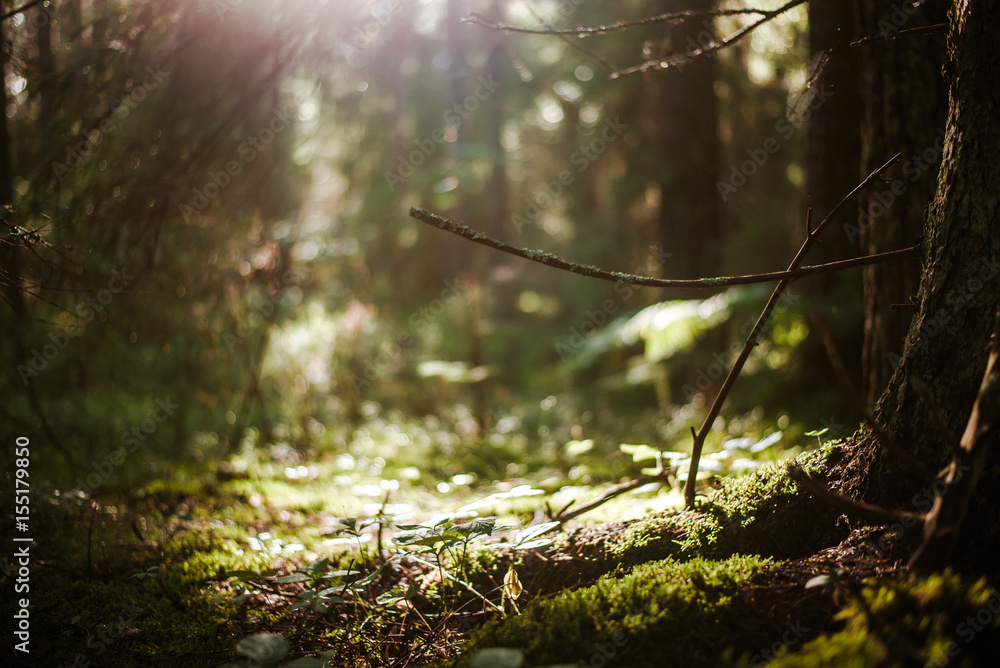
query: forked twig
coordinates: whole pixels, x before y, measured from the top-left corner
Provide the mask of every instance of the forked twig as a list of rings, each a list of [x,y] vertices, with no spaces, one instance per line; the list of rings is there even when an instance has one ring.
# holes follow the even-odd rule
[[[694,503],[696,480],[701,453],[708,434],[726,398],[757,342],[759,336],[791,280],[783,279],[776,286],[764,310],[747,338],[741,351],[729,372],[700,429],[694,436],[689,473],[685,488],[685,502],[687,507],[693,507]],[[811,230],[806,236],[799,250],[789,265],[789,271],[797,269],[810,249],[824,229],[846,204],[899,159],[900,155],[899,153],[875,170],[836,205],[816,228],[812,229],[809,220],[812,211],[807,212],[807,229]]]
[[[713,54],[735,43],[749,34],[762,25],[799,5],[803,4],[808,0],[790,0],[784,5],[774,10],[758,9],[740,9],[705,11],[691,11],[663,14],[632,21],[626,21],[594,27],[581,27],[565,29],[554,29],[548,26],[544,29],[534,29],[491,21],[476,13],[463,20],[494,30],[526,34],[551,35],[563,38],[572,35],[579,37],[584,37],[660,23],[676,23],[695,18],[742,15],[759,16],[755,21],[721,40],[686,53],[677,53],[651,60],[636,66],[621,70],[612,69],[612,78],[653,69],[663,69],[690,61],[696,58]],[[602,64],[610,68],[609,64],[602,60]]]
[[[591,511],[620,495],[650,483],[667,481],[667,473],[673,469],[669,469],[662,473],[651,475],[644,475],[613,487],[600,497],[569,512],[565,512],[569,506],[564,507],[562,511],[552,518],[555,521],[560,522],[559,526],[581,515]],[[553,526],[551,531],[559,527]],[[547,531],[537,535],[544,535]]]

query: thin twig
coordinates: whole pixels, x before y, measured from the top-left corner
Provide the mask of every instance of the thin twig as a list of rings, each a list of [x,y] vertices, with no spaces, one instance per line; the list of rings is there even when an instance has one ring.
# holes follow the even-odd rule
[[[36,5],[40,4],[43,0],[31,0],[31,1],[0,16],[0,21],[3,21],[27,10]]]
[[[793,280],[822,273],[853,268],[906,257],[917,254],[920,246],[913,246],[879,254],[786,270],[749,275],[691,279],[672,279],[658,278],[601,269],[591,265],[583,265],[567,261],[551,253],[515,247],[481,233],[463,223],[445,218],[421,208],[410,208],[410,216],[444,231],[460,236],[468,240],[511,255],[587,277],[643,287],[690,289],[709,289],[729,286],[754,284],[780,280]]]
[[[661,58],[650,60],[640,65],[623,70],[617,74],[619,76],[646,71],[650,69],[665,69],[685,63],[699,57],[712,54],[734,44],[765,23],[803,3],[808,0],[791,0],[784,5],[774,10],[764,13],[761,18],[718,42],[702,48]]]
[[[910,511],[892,510],[850,499],[829,489],[824,485],[810,476],[799,466],[790,466],[789,471],[789,476],[809,493],[832,507],[845,513],[864,517],[872,521],[888,524],[899,522],[905,522],[915,524],[921,524],[925,518],[922,514]]]
[[[86,557],[87,559],[87,579],[92,581],[93,577],[94,569],[92,558],[92,536],[95,516],[98,508],[98,505],[96,501],[91,501],[91,514],[88,526],[87,543]]]
[[[740,354],[734,363],[695,438],[692,446],[691,463],[685,489],[685,502],[687,507],[693,507],[694,503],[697,474],[701,453],[708,434],[726,398],[757,342],[759,336],[769,318],[791,281],[783,278],[776,286],[766,306],[746,340]],[[875,170],[836,205],[816,228],[806,236],[799,250],[789,265],[789,271],[797,269],[812,246],[829,223],[843,208],[852,199],[899,159],[899,153]]]
[[[996,446],[997,434],[1000,429],[1000,310],[995,315],[994,326],[986,368],[973,406],[959,445],[960,455],[954,456],[948,467],[944,469],[941,479],[948,494],[937,494],[934,503],[925,520],[923,541],[909,560],[909,568],[923,573],[942,571],[951,562],[959,535],[974,497],[979,482],[987,468],[992,448]]]
[[[870,410],[861,399],[856,391],[844,366],[831,335],[820,314],[812,309],[810,316],[819,334],[836,376],[842,387],[851,399],[867,424],[881,444],[904,465],[920,475],[925,483],[936,479],[936,473],[896,442],[878,423]]]
[[[443,576],[448,578],[463,586],[467,590],[482,600],[490,608],[495,612],[504,613],[503,609],[498,606],[476,590],[469,584],[453,576],[442,568],[440,571]],[[433,564],[419,557],[412,553],[408,553],[406,556],[428,567],[435,568]]]
[[[773,10],[755,9],[731,9],[727,10],[697,11],[687,11],[661,14],[632,21],[622,21],[595,27],[585,27],[554,29],[547,25],[545,30],[517,26],[488,20],[480,14],[474,13],[461,21],[495,30],[514,33],[544,35],[563,35],[585,37],[626,30],[631,28],[662,23],[678,23],[697,18],[712,18],[724,16],[755,15],[766,15]]]
[[[561,34],[557,32],[552,32],[571,48],[578,51],[584,55],[600,63],[613,74],[617,73],[618,69],[603,58],[577,44],[577,40],[573,40],[565,34]],[[539,22],[547,28],[551,29],[550,25],[544,21],[529,4],[528,9],[535,17]]]
[[[924,34],[931,34],[944,31],[948,28],[949,23],[941,23],[900,30],[891,33],[875,36],[869,36],[853,42],[848,45],[852,47],[875,42],[881,42],[902,37]]]
[[[667,472],[674,469],[669,469],[662,473],[654,475],[644,475],[611,488],[603,495],[597,499],[581,506],[570,512],[560,513],[553,517],[553,521],[558,521],[560,526],[565,523],[600,506],[614,498],[620,495],[650,483],[667,481]],[[554,526],[548,531],[537,535],[540,536],[555,530],[560,527]]]

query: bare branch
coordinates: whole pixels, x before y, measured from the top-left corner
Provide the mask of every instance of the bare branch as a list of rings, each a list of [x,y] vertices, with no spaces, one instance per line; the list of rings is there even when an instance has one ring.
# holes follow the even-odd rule
[[[919,252],[919,245],[884,253],[789,270],[739,276],[693,279],[665,279],[605,270],[591,265],[582,265],[564,260],[553,254],[538,250],[530,250],[512,246],[481,233],[463,223],[447,219],[421,208],[411,208],[408,215],[430,225],[488,247],[525,259],[587,277],[645,287],[692,289],[710,289],[729,286],[754,284],[780,280],[793,280],[826,272],[843,270],[911,256]]]
[[[573,519],[598,507],[620,495],[650,483],[659,482],[668,482],[668,475],[676,470],[672,468],[655,475],[644,475],[620,484],[613,487],[600,497],[567,513],[568,505],[553,517],[553,521],[558,521],[560,526]],[[554,530],[558,527],[554,526],[550,530]]]
[[[591,52],[577,44],[578,40],[574,40],[565,34],[553,33],[557,36],[571,48],[578,51],[584,55],[600,63],[613,74],[617,72],[617,68],[612,65],[607,61],[596,54]],[[534,9],[529,6],[528,8],[532,15],[548,28],[551,29],[551,26],[542,20]]]
[[[931,25],[900,30],[882,35],[865,37],[849,44],[852,47],[875,42],[883,42],[892,39],[903,37],[925,34],[931,34],[947,30],[949,23],[940,23]]]
[[[988,360],[979,391],[960,441],[960,455],[955,456],[939,480],[944,483],[945,492],[937,495],[930,511],[926,514],[923,541],[909,561],[910,568],[924,573],[941,571],[949,564],[979,481],[988,465],[991,450],[996,444],[1000,430],[1000,311],[995,316],[995,321]]]
[[[41,3],[43,0],[31,0],[31,1],[0,16],[0,21],[3,21],[27,10]]]
[[[818,499],[838,510],[847,514],[864,517],[875,522],[888,524],[899,522],[905,522],[912,525],[921,523],[924,519],[923,515],[916,512],[887,509],[862,502],[850,499],[829,489],[825,485],[811,477],[800,466],[790,466],[789,471],[789,476],[809,493]]]
[[[480,14],[474,13],[461,21],[495,30],[513,33],[545,35],[561,35],[585,37],[600,35],[636,27],[666,23],[675,24],[694,19],[744,15],[767,15],[773,10],[751,9],[737,9],[706,11],[687,11],[661,14],[632,21],[621,21],[602,26],[555,29],[547,25],[545,29],[534,29],[491,21]]]
[[[653,69],[664,69],[686,63],[696,58],[714,53],[735,43],[763,24],[809,0],[791,0],[775,10],[756,9],[752,8],[708,11],[688,11],[662,14],[631,21],[625,21],[594,27],[584,27],[557,29],[547,26],[543,29],[522,27],[491,21],[479,14],[473,14],[462,20],[494,30],[514,33],[559,36],[574,48],[580,48],[568,40],[568,36],[585,37],[605,34],[637,27],[665,23],[674,24],[698,18],[712,18],[722,16],[760,16],[757,20],[718,42],[686,53],[677,53],[656,59],[622,70],[617,70],[605,61],[588,52],[583,51],[612,70],[612,78]]]
[[[654,59],[633,67],[621,71],[615,77],[655,69],[666,69],[684,64],[696,58],[715,53],[737,42],[765,23],[803,3],[808,0],[791,0],[780,8],[764,13],[761,18],[718,42],[700,49],[696,49],[685,53],[676,53],[667,57]]]
[[[690,468],[685,488],[685,499],[687,507],[693,507],[698,466],[705,440],[723,404],[753,349],[757,344],[757,340],[772,312],[791,281],[783,278],[775,288],[764,310],[747,338],[741,351],[725,380],[693,442]],[[875,170],[836,205],[816,228],[807,234],[798,252],[789,265],[789,271],[797,269],[813,244],[817,241],[819,235],[829,223],[843,208],[852,199],[899,159],[899,153]],[[811,210],[807,215],[807,221],[811,216]]]

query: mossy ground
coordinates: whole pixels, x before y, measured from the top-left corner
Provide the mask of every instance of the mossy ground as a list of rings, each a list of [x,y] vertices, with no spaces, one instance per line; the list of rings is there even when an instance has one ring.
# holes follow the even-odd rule
[[[285,661],[335,652],[334,660],[300,665],[473,665],[480,650],[505,646],[522,666],[759,666],[773,660],[775,665],[982,665],[1000,636],[1000,597],[988,580],[955,573],[914,581],[902,574],[902,545],[890,540],[891,550],[874,549],[886,531],[850,523],[803,494],[778,464],[718,484],[692,509],[649,513],[644,519],[580,526],[541,550],[517,550],[508,542],[442,551],[436,561],[434,540],[416,557],[404,556],[387,531],[382,548],[374,525],[355,537],[334,531],[345,510],[371,517],[374,511],[344,506],[351,495],[332,484],[281,481],[280,477],[183,474],[176,482],[125,494],[108,490],[94,501],[74,495],[39,494],[33,521],[39,536],[31,583],[33,656],[25,665],[188,666],[243,665],[236,643],[258,632],[279,634],[290,642]],[[509,495],[496,509],[498,524],[526,522],[542,504],[541,497]],[[842,446],[827,446],[797,458],[801,465],[821,476],[843,458]],[[525,587],[518,616],[502,598],[504,575],[512,567]]]

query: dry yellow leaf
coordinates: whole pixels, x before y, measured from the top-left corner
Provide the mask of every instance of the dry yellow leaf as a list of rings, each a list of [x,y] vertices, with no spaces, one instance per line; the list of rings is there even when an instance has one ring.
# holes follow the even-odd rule
[[[511,600],[515,600],[519,597],[523,590],[523,589],[516,572],[511,566],[504,578],[504,589],[505,593]]]

